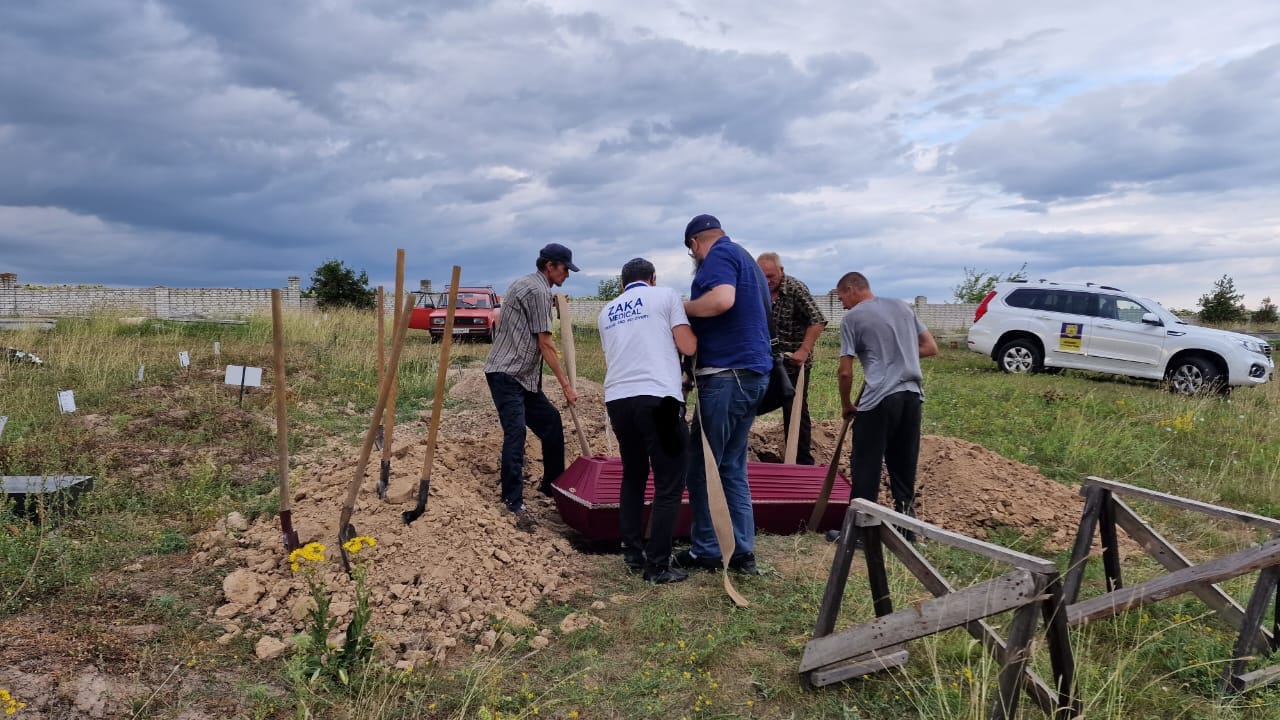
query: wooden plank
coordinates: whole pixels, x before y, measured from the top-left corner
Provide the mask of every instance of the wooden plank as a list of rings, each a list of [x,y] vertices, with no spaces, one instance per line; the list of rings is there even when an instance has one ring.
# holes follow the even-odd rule
[[[874,612],[877,617],[888,616],[894,612],[881,539],[881,530],[890,526],[884,525],[873,527],[863,527],[859,530],[863,539],[864,557],[867,565],[869,590],[871,589]]]
[[[1083,486],[1080,491],[1085,497],[1085,503],[1064,582],[1063,593],[1063,601],[1068,605],[1074,603],[1079,593],[1102,506],[1106,499],[1107,493],[1103,488]]]
[[[826,636],[832,632],[839,612],[853,557],[856,546],[855,523],[856,511],[850,507],[846,512],[828,580],[820,607],[814,631],[814,638]]]
[[[1266,667],[1238,676],[1239,686],[1242,692],[1246,692],[1255,688],[1276,683],[1280,683],[1280,664]]]
[[[1108,496],[1103,502],[1099,519],[1099,534],[1102,545],[1106,587],[1108,593],[1123,587],[1122,571],[1119,555],[1114,503],[1114,497]]]
[[[1142,546],[1146,552],[1168,571],[1176,571],[1194,566],[1180,551],[1154,529],[1123,501],[1117,498],[1114,501],[1116,512],[1116,521],[1125,532]],[[1236,600],[1215,585],[1205,584],[1191,587],[1190,591],[1217,613],[1219,617],[1233,629],[1239,632],[1244,616],[1244,610]],[[1261,650],[1271,638],[1263,629],[1256,649]]]
[[[1052,670],[1057,690],[1057,706],[1054,712],[1048,714],[1056,720],[1070,720],[1083,714],[1082,704],[1075,694],[1075,664],[1068,631],[1066,608],[1062,595],[1062,585],[1060,577],[1052,577],[1046,589],[1049,598],[1041,604],[1046,628],[1046,636]]]
[[[890,526],[886,525],[888,532],[883,534],[884,543],[927,589],[936,596],[945,596],[955,591],[943,575],[911,544],[907,542]],[[1007,658],[1005,642],[991,625],[982,620],[974,620],[964,624],[964,628],[974,639],[978,640],[1000,665],[1005,665]],[[1031,669],[1027,668],[1023,687],[1045,715],[1053,715],[1055,707],[1055,691]]]
[[[1036,573],[1050,573],[1057,572],[1057,567],[1053,562],[1005,548],[952,532],[909,516],[898,513],[862,498],[851,499],[849,507],[863,513],[895,526],[912,530],[918,534],[949,546],[962,549]]]
[[[909,660],[909,652],[900,646],[881,653],[874,653],[854,658],[815,670],[809,673],[809,681],[813,686],[818,687],[902,666]]]
[[[1031,656],[1031,646],[1040,610],[1037,602],[1021,606],[1015,613],[1007,643],[1007,659],[1000,670],[998,683],[999,691],[989,716],[993,720],[1004,720],[1017,717],[1017,711],[1021,695],[1022,681]]]
[[[1219,582],[1249,572],[1280,563],[1280,538],[1266,543],[1169,574],[1165,576],[1073,604],[1067,607],[1069,624],[1074,626],[1099,618],[1113,615],[1187,592],[1193,586]]]
[[[1044,579],[1024,569],[1017,570],[981,584],[938,598],[923,601],[905,609],[824,637],[815,638],[808,643],[799,670],[805,672],[855,656],[885,649],[918,638],[963,625],[967,622],[1021,607],[1039,596],[1043,590]]]
[[[1246,609],[1241,631],[1233,650],[1233,655],[1224,673],[1222,684],[1223,692],[1241,692],[1244,688],[1238,676],[1243,670],[1248,660],[1249,652],[1263,623],[1266,611],[1280,581],[1280,565],[1273,565],[1262,570],[1258,578]]]
[[[1280,520],[1177,496],[1146,489],[1093,476],[1089,476],[1084,482],[1084,486],[1104,487],[1117,494],[1140,498],[1218,517],[1237,521],[1267,529],[1275,533],[1280,531]]]

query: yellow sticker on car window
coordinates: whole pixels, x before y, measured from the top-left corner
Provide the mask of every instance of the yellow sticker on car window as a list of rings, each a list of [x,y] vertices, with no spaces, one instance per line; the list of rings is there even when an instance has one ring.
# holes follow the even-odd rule
[[[1079,323],[1062,323],[1059,335],[1059,351],[1080,352],[1082,349],[1082,336],[1083,326]]]

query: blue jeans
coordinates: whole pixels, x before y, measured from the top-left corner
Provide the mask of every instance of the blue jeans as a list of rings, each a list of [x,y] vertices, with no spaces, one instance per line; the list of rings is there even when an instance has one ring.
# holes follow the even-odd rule
[[[563,426],[560,413],[542,392],[529,392],[511,375],[504,373],[486,373],[486,379],[502,426],[504,437],[501,455],[501,500],[513,512],[523,506],[523,472],[526,425],[542,442],[544,473],[542,480],[543,485],[554,481],[565,471]]]
[[[768,385],[768,375],[745,370],[734,370],[697,378],[699,412],[695,414],[690,433],[689,465],[686,478],[692,516],[691,551],[696,557],[721,558],[721,552],[713,529],[707,495],[707,481],[699,426],[705,427],[708,443],[717,462],[733,528],[735,544],[734,556],[754,552],[754,521],[752,503],[747,478],[747,448],[750,429],[756,416],[756,409]]]

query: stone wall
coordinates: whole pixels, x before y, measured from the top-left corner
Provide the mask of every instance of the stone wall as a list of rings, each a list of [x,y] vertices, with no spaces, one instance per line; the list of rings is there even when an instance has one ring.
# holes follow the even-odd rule
[[[0,274],[0,316],[86,316],[100,313],[167,318],[229,318],[269,312],[271,305],[271,289],[204,288],[111,288],[96,286],[31,286],[19,284],[15,274]],[[282,289],[282,304],[287,309],[313,309],[315,302],[302,298],[299,278],[289,278],[287,286]]]
[[[271,289],[202,288],[111,288],[95,286],[59,286],[45,287],[20,285],[15,274],[0,274],[0,317],[85,316],[100,313],[167,318],[228,318],[270,312]],[[913,306],[916,313],[935,335],[964,333],[971,323],[976,306],[971,304],[929,304],[924,297],[916,297]],[[315,299],[301,297],[300,279],[290,277],[286,287],[281,290],[284,309],[315,310]],[[594,325],[605,301],[579,299],[569,302],[575,324]],[[828,332],[835,332],[844,313],[835,295],[818,295],[813,297],[829,320]],[[384,302],[389,315],[393,304],[393,292],[387,292]],[[424,289],[429,289],[429,281],[423,281]]]

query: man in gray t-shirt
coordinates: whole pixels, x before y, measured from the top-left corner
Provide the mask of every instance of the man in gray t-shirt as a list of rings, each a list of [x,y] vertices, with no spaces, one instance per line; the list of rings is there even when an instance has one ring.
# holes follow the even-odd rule
[[[837,284],[837,293],[846,311],[841,324],[841,354],[838,375],[838,381],[844,417],[855,417],[851,463],[853,496],[878,501],[881,461],[887,467],[896,511],[914,516],[914,489],[920,437],[921,407],[924,399],[920,358],[936,355],[938,351],[935,339],[904,302],[875,296],[862,273],[849,272]],[[855,355],[863,368],[864,384],[857,398],[851,399]]]

